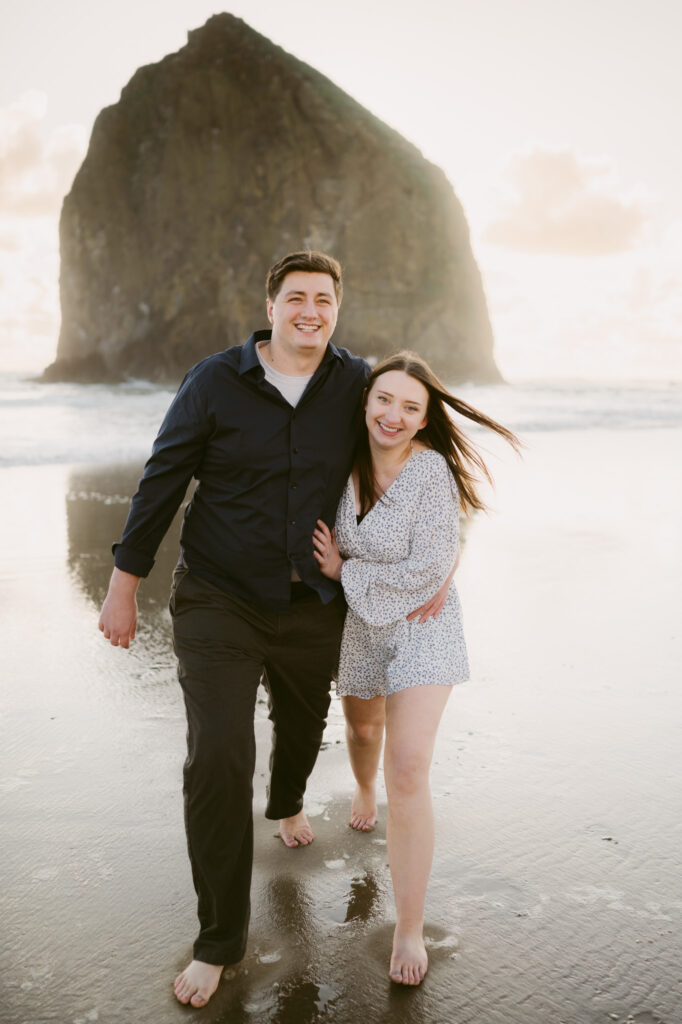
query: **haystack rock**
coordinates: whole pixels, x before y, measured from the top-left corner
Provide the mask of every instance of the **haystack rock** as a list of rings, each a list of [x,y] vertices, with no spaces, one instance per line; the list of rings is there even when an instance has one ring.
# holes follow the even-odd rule
[[[229,14],[218,14],[190,35],[184,49],[136,72],[116,105],[103,109],[96,121],[86,157],[63,204],[60,228],[62,322],[56,361],[46,370],[46,378],[112,381],[135,377],[175,382],[194,363],[208,354],[244,341],[253,330],[265,327],[264,276],[268,266],[288,251],[316,247],[337,256],[345,268],[345,297],[334,341],[360,354],[379,357],[404,346],[419,351],[450,382],[500,380],[492,355],[492,334],[479,272],[473,257],[464,212],[443,172],[423,158],[419,151],[328,80]]]

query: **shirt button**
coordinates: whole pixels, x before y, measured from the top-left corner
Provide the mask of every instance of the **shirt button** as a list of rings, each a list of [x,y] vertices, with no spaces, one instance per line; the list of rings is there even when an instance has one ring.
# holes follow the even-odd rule
[[[290,520],[290,525],[294,526],[296,523],[296,521],[294,520]]]
[[[297,483],[296,485],[295,483],[291,485],[291,489],[294,490],[298,489],[297,488]]]
[[[300,449],[296,448],[297,447],[293,448],[293,452],[294,454],[298,454],[299,450]]]

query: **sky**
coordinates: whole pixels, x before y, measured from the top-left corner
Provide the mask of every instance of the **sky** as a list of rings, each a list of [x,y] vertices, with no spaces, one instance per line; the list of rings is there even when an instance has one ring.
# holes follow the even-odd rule
[[[322,73],[406,137],[445,171],[464,207],[491,314],[498,364],[507,378],[682,379],[682,141],[680,129],[682,4],[675,0],[422,0],[417,4],[371,0],[252,0],[220,6],[201,0],[121,0],[100,6],[88,0],[26,0],[20,5],[1,0],[3,29],[0,53],[0,356],[6,368],[39,369],[54,358],[59,324],[58,279],[58,221],[61,202],[86,151],[93,122],[101,107],[114,103],[136,69],[184,46],[188,31],[202,25],[210,15],[226,9]]]

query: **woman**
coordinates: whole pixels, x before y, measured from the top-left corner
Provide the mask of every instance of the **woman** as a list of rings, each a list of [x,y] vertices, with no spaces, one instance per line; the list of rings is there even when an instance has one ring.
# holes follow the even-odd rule
[[[361,831],[371,831],[376,821],[376,776],[385,731],[384,774],[388,800],[387,844],[396,905],[396,924],[389,974],[395,982],[418,986],[429,964],[423,938],[424,905],[434,846],[434,831],[429,772],[437,728],[452,686],[467,679],[469,670],[458,594],[452,585],[441,611],[424,622],[405,618],[411,610],[431,599],[451,573],[457,557],[460,509],[466,513],[485,507],[476,490],[477,470],[491,480],[482,458],[447,413],[446,406],[501,435],[518,451],[518,439],[501,425],[449,394],[425,362],[414,353],[402,352],[379,363],[368,378],[364,414],[353,471],[341,499],[333,532],[320,520],[312,541],[322,573],[342,582],[348,607],[341,652],[337,693],[342,696],[350,758],[357,785],[351,811],[351,826]]]

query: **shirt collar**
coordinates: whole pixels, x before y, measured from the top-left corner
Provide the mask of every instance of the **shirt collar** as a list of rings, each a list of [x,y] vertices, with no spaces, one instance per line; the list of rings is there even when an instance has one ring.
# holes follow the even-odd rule
[[[261,369],[256,349],[256,345],[262,341],[269,341],[273,332],[269,330],[254,331],[242,348],[240,359],[239,374],[242,375],[257,367]],[[326,351],[320,364],[320,367],[334,358],[343,363],[343,360],[339,350],[330,342],[327,343]]]

